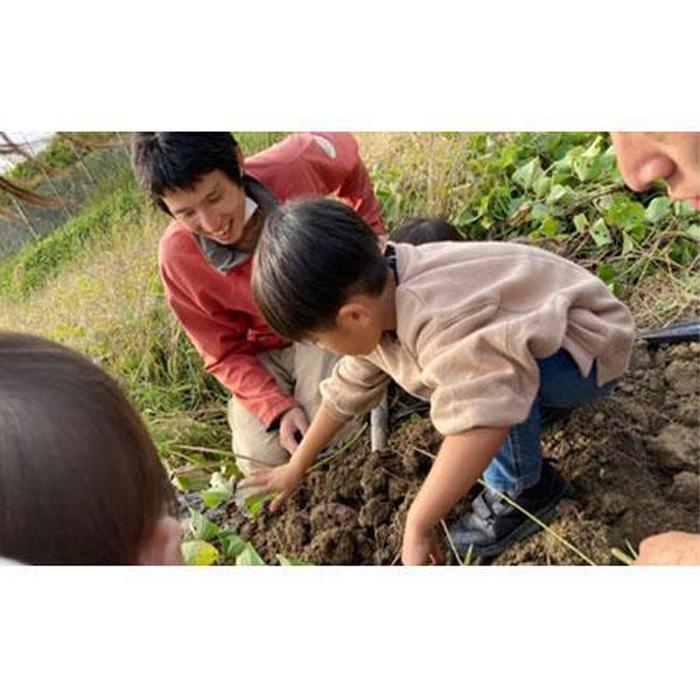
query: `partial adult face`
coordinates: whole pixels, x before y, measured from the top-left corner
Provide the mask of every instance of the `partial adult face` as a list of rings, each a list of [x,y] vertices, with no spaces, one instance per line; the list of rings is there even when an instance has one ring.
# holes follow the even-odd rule
[[[184,227],[193,232],[210,238],[222,244],[235,246],[243,241],[245,224],[245,194],[242,186],[235,184],[226,174],[219,170],[215,170],[201,176],[192,189],[167,190],[162,199],[171,213]]]
[[[635,191],[642,191],[649,188],[655,179],[666,179],[669,196],[674,199],[688,201],[696,210],[700,212],[700,132],[619,132],[611,134],[617,157],[618,166],[626,184]]]

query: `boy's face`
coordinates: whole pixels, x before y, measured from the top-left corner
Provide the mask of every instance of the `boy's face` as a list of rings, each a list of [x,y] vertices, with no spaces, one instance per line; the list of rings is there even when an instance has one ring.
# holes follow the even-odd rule
[[[384,328],[381,322],[380,313],[375,299],[363,295],[345,304],[340,310],[337,316],[335,325],[330,328],[316,330],[309,336],[309,341],[319,348],[341,355],[366,355],[373,351],[381,340]]]
[[[210,238],[221,244],[235,246],[243,243],[245,223],[245,194],[242,186],[236,184],[221,170],[214,170],[201,176],[191,189],[169,190],[161,197],[171,213],[184,227],[193,232]]]
[[[700,212],[700,132],[620,132],[611,134],[617,157],[618,166],[625,182],[632,190],[641,191],[650,188],[654,180],[666,179],[669,196],[674,199],[688,201],[696,210]]]

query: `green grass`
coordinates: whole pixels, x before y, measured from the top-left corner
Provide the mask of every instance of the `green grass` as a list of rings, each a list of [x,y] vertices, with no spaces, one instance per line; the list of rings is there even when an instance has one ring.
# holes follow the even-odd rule
[[[0,290],[7,299],[15,301],[41,288],[67,264],[83,256],[86,245],[98,244],[106,247],[111,245],[114,232],[120,228],[136,225],[143,196],[134,186],[111,192],[64,225],[59,227],[54,233],[31,246],[25,247],[21,252],[7,260],[0,267]]]

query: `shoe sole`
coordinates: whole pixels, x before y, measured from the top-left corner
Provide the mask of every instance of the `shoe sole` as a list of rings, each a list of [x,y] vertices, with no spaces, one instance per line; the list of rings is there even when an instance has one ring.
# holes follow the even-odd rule
[[[532,519],[528,518],[525,522],[510,533],[507,537],[495,544],[483,547],[472,545],[472,557],[493,557],[497,556],[514,544],[541,530],[541,526],[536,523]],[[560,502],[564,499],[572,496],[574,492],[573,487],[567,483],[558,498],[533,514],[540,520],[547,522],[551,520],[555,515]]]

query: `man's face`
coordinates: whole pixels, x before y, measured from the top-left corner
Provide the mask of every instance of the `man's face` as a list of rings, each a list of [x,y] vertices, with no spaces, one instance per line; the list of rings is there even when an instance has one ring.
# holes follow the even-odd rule
[[[626,184],[635,191],[642,191],[649,188],[655,179],[666,179],[669,196],[674,199],[688,201],[696,210],[700,212],[700,132],[620,132],[611,134],[617,157],[618,166]]]
[[[214,170],[203,175],[195,183],[192,189],[179,189],[166,191],[162,198],[172,215],[186,228],[195,233],[203,235],[222,244],[235,246],[242,241],[245,223],[245,194],[242,186],[235,184],[226,174],[219,170]]]

